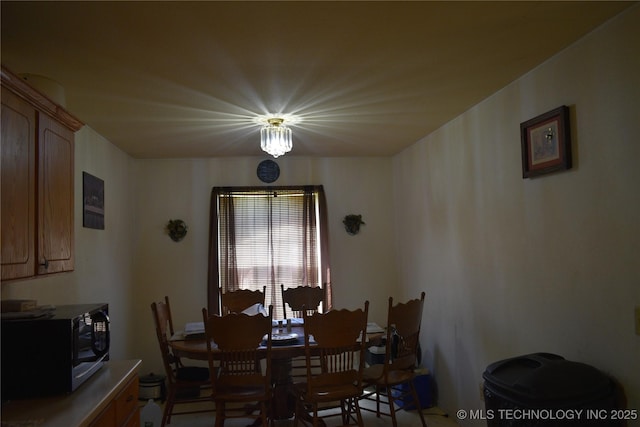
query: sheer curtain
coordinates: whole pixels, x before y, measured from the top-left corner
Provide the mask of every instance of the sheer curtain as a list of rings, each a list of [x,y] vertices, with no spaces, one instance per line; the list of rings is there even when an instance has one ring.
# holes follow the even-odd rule
[[[213,188],[211,203],[209,275],[208,292],[208,308],[210,312],[220,313],[220,293],[240,289],[260,289],[267,285],[266,305],[273,304],[275,317],[282,317],[280,284],[289,287],[302,285],[309,286],[325,286],[327,297],[323,304],[324,311],[331,308],[330,272],[328,250],[326,202],[322,186],[305,186],[301,187],[217,187]]]

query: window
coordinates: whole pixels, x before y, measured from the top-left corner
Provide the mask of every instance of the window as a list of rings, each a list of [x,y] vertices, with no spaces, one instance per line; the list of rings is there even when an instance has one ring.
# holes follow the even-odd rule
[[[280,284],[286,287],[303,286],[326,286],[327,298],[323,305],[324,310],[330,308],[331,297],[328,262],[328,245],[326,221],[326,204],[322,186],[305,186],[301,187],[263,187],[249,188],[215,187],[212,193],[208,301],[208,308],[211,312],[220,313],[220,293],[240,289],[261,289],[266,285],[265,305],[273,305],[275,318],[283,318]]]

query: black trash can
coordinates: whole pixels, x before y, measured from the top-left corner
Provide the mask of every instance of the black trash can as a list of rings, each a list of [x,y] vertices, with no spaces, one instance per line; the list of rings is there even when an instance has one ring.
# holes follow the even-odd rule
[[[147,375],[139,377],[139,400],[148,401],[149,399],[165,401],[166,397],[166,391],[165,376],[161,375],[155,375],[151,373]]]
[[[616,405],[616,386],[611,378],[595,368],[586,364],[565,360],[562,356],[546,353],[535,353],[499,361],[489,365],[483,375],[486,416],[488,427],[565,427],[569,426],[592,427],[617,427],[623,425],[618,421],[613,419],[612,415]]]

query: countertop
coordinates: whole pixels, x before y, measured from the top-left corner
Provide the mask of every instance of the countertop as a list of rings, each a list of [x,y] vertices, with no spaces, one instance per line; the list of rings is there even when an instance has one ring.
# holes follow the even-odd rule
[[[16,399],[2,404],[1,416],[2,420],[1,427],[84,427],[89,425],[108,405],[131,379],[136,376],[141,360],[123,360],[121,361],[109,361],[88,380],[73,392],[65,395],[33,399]]]

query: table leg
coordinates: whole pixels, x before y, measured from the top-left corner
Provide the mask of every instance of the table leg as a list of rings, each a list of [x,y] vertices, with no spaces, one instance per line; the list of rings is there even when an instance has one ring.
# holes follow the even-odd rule
[[[293,384],[291,376],[292,363],[290,358],[274,358],[272,361],[272,377],[274,385],[272,404],[272,418],[275,420],[289,419],[293,417],[295,409],[295,396],[293,392]]]

